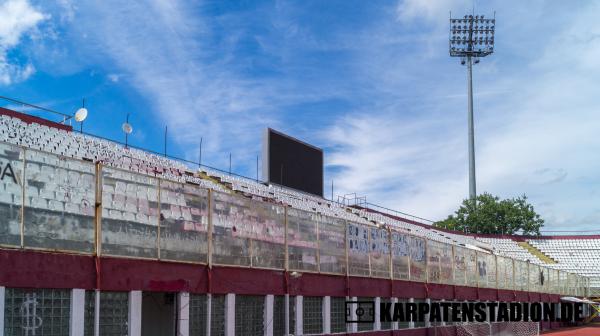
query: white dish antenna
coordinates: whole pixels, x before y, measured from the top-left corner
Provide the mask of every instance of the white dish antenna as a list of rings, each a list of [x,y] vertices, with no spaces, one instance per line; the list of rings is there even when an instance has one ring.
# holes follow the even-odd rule
[[[75,120],[78,122],[82,122],[86,119],[88,115],[88,111],[86,108],[82,107],[83,108],[78,109],[75,114]]]
[[[133,130],[132,126],[129,123],[125,122],[127,123],[123,123],[122,128],[123,132],[127,134],[131,134]]]

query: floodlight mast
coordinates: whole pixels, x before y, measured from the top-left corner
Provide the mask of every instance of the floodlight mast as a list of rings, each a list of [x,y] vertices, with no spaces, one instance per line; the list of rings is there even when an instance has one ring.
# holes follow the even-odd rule
[[[461,57],[461,64],[467,66],[468,111],[468,136],[469,158],[469,196],[473,201],[476,197],[475,161],[474,140],[473,94],[472,79],[472,69],[473,63],[479,63],[479,58],[484,57],[493,53],[494,45],[495,21],[495,12],[493,19],[485,19],[483,15],[466,15],[461,19],[453,18],[450,12],[450,25],[449,52],[451,57]]]

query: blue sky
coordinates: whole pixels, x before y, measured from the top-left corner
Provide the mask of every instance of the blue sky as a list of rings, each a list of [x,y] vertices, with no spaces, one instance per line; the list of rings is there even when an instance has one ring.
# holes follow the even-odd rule
[[[71,114],[78,108],[84,96],[90,113],[84,130],[122,141],[120,126],[128,112],[134,128],[130,143],[162,152],[163,125],[169,126],[169,153],[197,161],[200,136],[204,144],[203,163],[227,170],[230,151],[236,173],[254,176],[263,128],[273,127],[326,149],[326,195],[333,179],[337,194],[355,192],[375,203],[431,219],[443,219],[468,194],[466,116],[466,69],[448,55],[448,11],[462,15],[474,6],[477,13],[497,16],[496,52],[474,67],[478,191],[511,197],[525,193],[546,220],[546,230],[597,230],[600,216],[599,102],[597,84],[600,77],[600,1],[465,1],[457,0],[349,1],[70,1],[1,0],[0,6],[0,93]]]

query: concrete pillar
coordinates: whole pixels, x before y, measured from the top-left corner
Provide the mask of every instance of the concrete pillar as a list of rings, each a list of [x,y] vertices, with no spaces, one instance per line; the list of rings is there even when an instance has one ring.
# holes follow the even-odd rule
[[[350,321],[356,321],[357,319],[356,310],[359,306],[356,304],[351,304],[353,305],[349,305],[350,313]],[[357,332],[358,323],[349,323],[347,327],[348,333]],[[349,301],[358,301],[357,297],[351,297]]]
[[[0,287],[0,336],[4,336],[4,321],[5,303],[5,287],[1,286]]]
[[[190,300],[190,294],[187,292],[179,292],[177,298],[177,305],[178,315],[177,313],[178,319],[177,323],[178,325],[178,336],[189,336],[189,326],[190,318],[189,314]]]
[[[374,330],[381,330],[380,313],[381,315],[380,308],[381,298],[379,297],[375,297],[374,300],[374,320],[375,318],[374,325]]]
[[[141,329],[142,307],[142,291],[129,291],[129,319],[128,330],[128,336],[141,336]]]
[[[206,305],[207,310],[207,314],[206,319],[207,322],[206,327],[206,335],[209,336],[211,335],[212,314],[212,294],[208,293],[207,295],[206,293],[207,303],[206,301],[207,307]]]
[[[69,336],[84,336],[84,322],[85,300],[85,289],[72,289],[71,292],[70,317],[70,325]]]
[[[265,297],[264,310],[264,317],[263,321],[264,331],[264,336],[273,336],[273,332],[274,300],[274,296],[272,295],[266,295]]]
[[[327,334],[331,333],[331,297],[329,296],[324,296],[322,302],[322,312],[323,330],[323,334]]]
[[[425,314],[425,327],[431,327],[431,321],[430,323],[429,318],[430,314],[428,313],[429,314]],[[426,304],[430,305],[431,303],[431,299],[429,298],[428,297],[425,301]]]
[[[295,330],[294,334],[297,335],[302,335],[303,333],[303,297],[301,296],[296,296],[295,305]]]
[[[414,321],[410,321],[408,325],[409,328],[411,329],[415,328],[415,323]],[[409,298],[408,301],[410,303],[414,303],[414,298]]]
[[[99,321],[100,323],[100,303],[101,305],[100,296],[100,292],[97,288],[94,292],[94,298],[95,302],[94,307],[95,307],[94,316],[94,336],[100,336]]]
[[[284,303],[285,307],[284,308],[285,314],[284,332],[286,336],[290,334],[290,309],[289,311],[290,303],[290,298],[289,294],[285,294],[284,299]]]
[[[235,294],[230,293],[225,296],[225,336],[235,336]]]
[[[398,304],[398,298],[392,298],[391,299],[392,316],[393,318],[393,310],[396,304]],[[391,329],[394,330],[395,330],[399,328],[399,324],[398,321],[393,321],[391,324]]]
[[[440,323],[441,326],[446,326],[446,322],[444,320],[444,310],[440,305],[440,310],[442,315],[441,318],[442,316],[442,321]],[[441,299],[440,302],[441,303],[447,300]],[[450,310],[448,310],[448,313],[450,313]]]
[[[544,304],[545,303],[541,302],[541,306],[542,320],[543,320],[544,312]],[[540,321],[539,324],[540,329],[539,330],[540,332],[543,331],[543,322],[544,321]]]

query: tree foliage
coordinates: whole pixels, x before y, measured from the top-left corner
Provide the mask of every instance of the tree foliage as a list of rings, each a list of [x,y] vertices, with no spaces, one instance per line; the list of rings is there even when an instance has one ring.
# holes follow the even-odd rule
[[[540,235],[540,229],[544,224],[544,220],[535,211],[533,206],[529,204],[525,195],[517,198],[500,200],[500,198],[487,193],[476,196],[476,200],[468,199],[463,200],[462,204],[459,208],[453,215],[449,215],[447,219],[434,223],[435,227],[459,231],[474,233],[497,234],[505,234]]]

